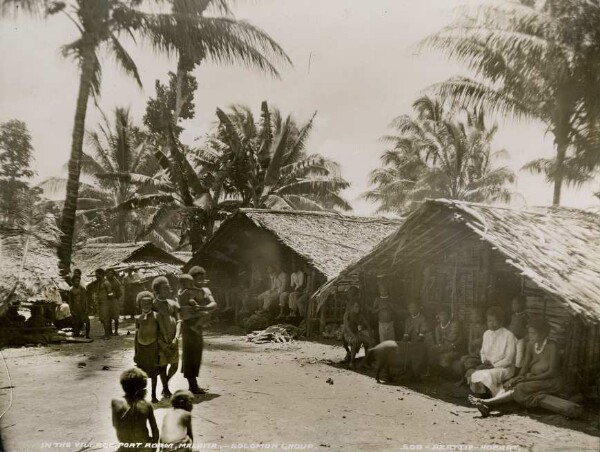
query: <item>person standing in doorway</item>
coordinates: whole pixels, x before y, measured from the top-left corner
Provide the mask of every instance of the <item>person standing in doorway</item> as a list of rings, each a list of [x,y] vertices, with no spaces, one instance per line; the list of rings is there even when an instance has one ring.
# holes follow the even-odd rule
[[[378,319],[379,341],[382,342],[388,340],[395,340],[395,333],[392,308],[384,278],[383,276],[378,276],[377,280],[379,295],[375,300],[373,306],[373,312],[377,315]]]
[[[206,391],[199,386],[197,379],[199,375],[202,360],[203,348],[203,333],[202,329],[203,319],[198,317],[186,319],[182,323],[182,372],[188,383],[190,391],[195,394],[204,394]],[[207,282],[205,269],[199,266],[195,266],[190,269],[189,273],[194,279],[194,288],[202,292],[205,302],[202,307],[207,316],[216,309],[217,305],[209,288],[206,286]]]

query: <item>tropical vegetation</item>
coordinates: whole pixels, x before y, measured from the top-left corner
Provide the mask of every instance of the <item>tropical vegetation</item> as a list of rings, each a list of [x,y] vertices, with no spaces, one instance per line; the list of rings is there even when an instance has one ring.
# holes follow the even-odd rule
[[[453,78],[432,87],[432,91],[456,105],[483,108],[488,112],[497,112],[518,118],[525,117],[543,121],[554,138],[555,157],[551,159],[537,159],[526,165],[526,169],[543,174],[554,184],[553,204],[560,204],[562,184],[580,184],[591,179],[600,165],[600,4],[594,1],[574,0],[548,0],[544,1],[523,0],[506,2],[491,2],[474,9],[466,9],[453,24],[425,39],[420,46],[441,50],[451,59],[465,64],[474,76]]]
[[[509,202],[514,195],[510,185],[515,181],[515,174],[505,166],[495,166],[496,160],[508,156],[505,150],[493,151],[491,145],[498,125],[488,127],[483,112],[477,109],[463,112],[464,120],[457,119],[460,112],[445,112],[442,101],[425,96],[418,99],[413,105],[415,117],[404,115],[395,119],[392,124],[395,133],[382,137],[391,147],[381,155],[382,166],[371,172],[370,183],[375,186],[363,196],[378,204],[378,212],[392,212],[400,214],[427,198],[444,198],[478,202]]]

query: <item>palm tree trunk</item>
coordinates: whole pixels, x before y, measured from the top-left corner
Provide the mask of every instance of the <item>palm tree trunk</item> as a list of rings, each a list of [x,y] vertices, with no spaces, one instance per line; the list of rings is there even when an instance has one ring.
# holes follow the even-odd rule
[[[566,155],[567,145],[562,139],[557,144],[556,171],[554,177],[553,206],[557,206],[560,205],[562,187],[564,175],[564,163]]]
[[[94,48],[88,48],[82,57],[79,88],[72,137],[71,153],[68,165],[68,178],[66,192],[66,197],[62,213],[61,224],[61,237],[58,249],[59,268],[63,276],[68,274],[70,267],[78,196],[82,151],[85,128],[85,122],[88,102],[91,90],[94,68]]]

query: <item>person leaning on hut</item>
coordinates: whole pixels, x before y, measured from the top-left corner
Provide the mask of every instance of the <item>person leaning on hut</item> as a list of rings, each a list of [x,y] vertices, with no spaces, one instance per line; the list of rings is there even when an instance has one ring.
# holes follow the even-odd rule
[[[177,302],[169,298],[171,291],[168,279],[164,275],[154,279],[152,283],[152,287],[155,297],[153,308],[158,314],[157,319],[160,333],[158,338],[159,356],[159,374],[163,388],[162,395],[167,398],[171,397],[171,393],[168,386],[169,380],[174,376],[177,371],[179,360],[179,350],[178,346],[181,329],[181,322],[179,312],[179,306]]]
[[[562,388],[561,380],[559,376],[559,369],[558,348],[555,342],[548,338],[550,327],[547,321],[541,318],[534,318],[528,324],[528,334],[529,340],[525,352],[522,366],[519,374],[505,382],[503,389],[494,398],[486,399],[469,396],[469,400],[481,413],[483,417],[488,417],[492,406],[514,401],[529,408],[538,406],[541,398],[546,395],[558,393]]]
[[[528,318],[525,311],[526,303],[526,298],[521,293],[512,299],[511,304],[512,313],[510,323],[508,328],[515,336],[517,340],[515,363],[515,372],[519,372],[524,358],[526,343]]]
[[[90,337],[90,325],[88,299],[86,289],[81,284],[81,276],[75,273],[74,274],[71,279],[73,285],[72,286],[69,292],[69,302],[71,309],[73,320],[73,333],[74,337],[79,337],[82,327],[85,326],[85,337],[89,339]]]
[[[391,303],[383,275],[379,275],[377,278],[378,289],[379,293],[378,297],[374,300],[372,312],[377,315],[378,322],[379,342],[382,342],[388,340],[395,340],[395,331],[393,319],[393,312]]]
[[[487,328],[484,316],[484,311],[480,308],[472,308],[469,312],[469,329],[467,339],[467,354],[462,356],[459,360],[455,361],[453,365],[453,369],[456,374],[460,376],[460,380],[456,383],[458,387],[465,383],[464,376],[468,370],[474,369],[481,364],[480,353],[483,340],[483,335]]]
[[[472,392],[476,394],[483,394],[489,391],[492,396],[496,396],[502,389],[502,383],[513,376],[515,360],[517,339],[512,332],[502,326],[503,320],[503,310],[499,307],[495,306],[488,309],[487,314],[487,324],[488,330],[484,333],[481,351],[481,364],[474,370],[467,371],[466,377]]]
[[[205,268],[195,266],[190,269],[189,274],[194,280],[194,289],[202,295],[202,304],[199,304],[200,312],[196,309],[190,309],[189,302],[191,299],[192,292],[188,292],[189,298],[183,294],[180,298],[181,305],[182,325],[182,373],[188,382],[189,390],[195,394],[204,394],[205,390],[200,387],[197,380],[200,370],[203,352],[203,325],[210,312],[214,311],[217,305],[210,290],[206,285],[207,281]]]
[[[438,366],[445,370],[449,369],[454,361],[459,357],[461,353],[462,337],[460,324],[451,316],[451,309],[447,306],[443,306],[438,309],[438,322],[434,330],[432,351],[431,358],[431,364]]]

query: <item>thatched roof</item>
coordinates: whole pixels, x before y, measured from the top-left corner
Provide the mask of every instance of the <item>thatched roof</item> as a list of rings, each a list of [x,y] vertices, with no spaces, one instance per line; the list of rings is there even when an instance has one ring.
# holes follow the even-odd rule
[[[327,212],[285,211],[254,209],[240,209],[237,213],[223,223],[213,238],[203,248],[204,252],[210,251],[214,244],[219,241],[221,235],[232,232],[240,223],[249,221],[257,227],[273,235],[276,240],[302,257],[328,279],[333,278],[350,263],[363,256],[384,238],[396,230],[400,223],[399,220],[381,218],[350,216]]]
[[[358,267],[385,270],[401,260],[404,264],[430,250],[425,250],[422,246],[417,250],[415,237],[431,235],[432,228],[445,224],[448,232],[442,237],[429,237],[428,248],[435,248],[439,251],[450,234],[475,234],[491,245],[492,249],[505,257],[507,263],[544,291],[564,302],[573,313],[580,314],[589,319],[600,320],[600,218],[598,214],[576,209],[557,207],[517,209],[445,200],[429,200],[409,216],[398,230],[366,256],[346,268],[341,274],[357,271]],[[331,281],[320,292],[326,291],[336,281]],[[458,232],[453,232],[452,228],[458,228]]]
[[[16,288],[14,296],[10,301],[42,300],[47,301],[60,302],[60,296],[59,289],[67,289],[66,284],[59,274],[55,238],[42,231],[34,231],[30,233],[25,233],[21,230],[5,227],[0,227],[0,301],[4,300],[6,296],[10,293],[18,279],[19,283]]]
[[[96,268],[123,270],[131,269],[135,270],[139,269],[150,270],[157,274],[177,274],[184,262],[171,254],[150,242],[139,242],[137,243],[106,243],[88,244],[75,251],[72,258],[72,267],[81,269],[83,275],[93,275]]]

